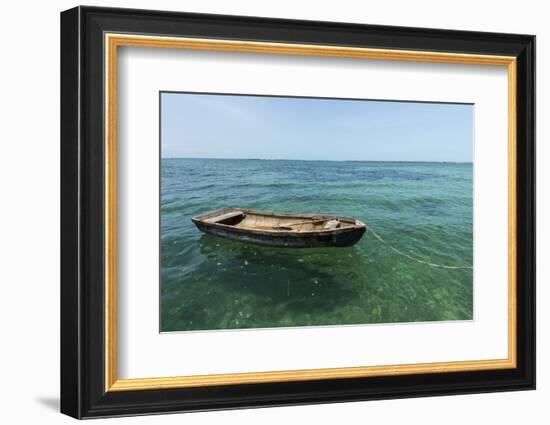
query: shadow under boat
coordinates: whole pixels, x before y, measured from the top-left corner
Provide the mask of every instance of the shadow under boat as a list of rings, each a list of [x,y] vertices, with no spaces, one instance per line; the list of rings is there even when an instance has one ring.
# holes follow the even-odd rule
[[[220,286],[234,297],[255,295],[269,300],[270,305],[284,305],[285,310],[303,313],[311,313],[312,309],[328,312],[339,306],[345,305],[358,297],[359,286],[354,283],[358,281],[356,274],[348,269],[363,260],[354,247],[338,250],[337,254],[326,248],[319,248],[308,250],[287,248],[283,249],[250,244],[244,244],[229,240],[221,240],[209,234],[203,234],[198,241],[201,254],[211,260],[201,264],[202,273],[212,273],[211,266],[219,261],[225,269],[223,282]]]

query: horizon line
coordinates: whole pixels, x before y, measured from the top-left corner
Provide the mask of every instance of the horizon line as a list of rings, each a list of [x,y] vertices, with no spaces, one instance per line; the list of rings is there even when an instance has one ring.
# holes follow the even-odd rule
[[[443,163],[466,164],[473,164],[473,161],[464,161],[442,160],[365,160],[349,160],[327,159],[298,159],[276,158],[231,158],[209,157],[161,157],[161,159],[181,159],[204,160],[242,160],[253,161],[251,160],[260,161],[309,161],[332,162],[388,162],[411,163]]]

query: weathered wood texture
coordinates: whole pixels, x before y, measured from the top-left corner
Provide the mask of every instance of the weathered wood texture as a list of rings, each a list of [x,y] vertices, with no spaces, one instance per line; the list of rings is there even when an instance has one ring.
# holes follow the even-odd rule
[[[248,243],[253,243],[270,246],[303,248],[314,247],[340,247],[351,246],[358,242],[366,231],[366,225],[360,221],[352,218],[331,215],[309,214],[294,214],[267,212],[233,208],[226,208],[191,218],[199,230],[216,236]],[[327,222],[331,222],[332,227],[327,227]],[[334,227],[334,221],[338,222],[337,227]]]

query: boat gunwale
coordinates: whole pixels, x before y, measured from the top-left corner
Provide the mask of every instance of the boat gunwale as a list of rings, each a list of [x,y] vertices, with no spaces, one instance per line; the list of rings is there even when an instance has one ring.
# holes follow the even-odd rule
[[[296,214],[280,212],[267,212],[255,210],[235,208],[225,208],[209,212],[193,217],[192,220],[195,223],[200,223],[208,227],[217,227],[223,229],[230,229],[235,232],[240,233],[249,233],[270,235],[299,237],[332,234],[339,234],[362,229],[366,229],[366,224],[359,220],[349,217],[324,214]],[[347,227],[332,229],[304,230],[300,231],[290,230],[277,230],[237,227],[233,225],[228,225],[221,223],[210,223],[205,221],[207,218],[215,216],[214,214],[221,214],[231,211],[241,211],[246,214],[252,214],[272,217],[293,218],[299,219],[301,218],[310,219],[323,218],[344,220],[350,225]]]

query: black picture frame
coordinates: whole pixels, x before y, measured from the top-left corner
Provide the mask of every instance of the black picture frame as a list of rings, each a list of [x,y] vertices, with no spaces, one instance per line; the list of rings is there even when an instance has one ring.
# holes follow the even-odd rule
[[[230,16],[90,7],[77,7],[61,13],[61,412],[76,418],[82,418],[320,403],[535,389],[535,36],[527,35],[458,31]],[[104,32],[130,33],[307,44],[515,56],[517,61],[517,367],[512,369],[339,379],[131,391],[105,392],[104,295],[104,145]]]

